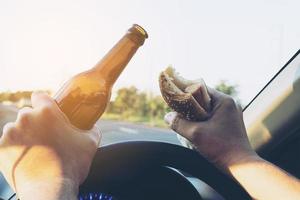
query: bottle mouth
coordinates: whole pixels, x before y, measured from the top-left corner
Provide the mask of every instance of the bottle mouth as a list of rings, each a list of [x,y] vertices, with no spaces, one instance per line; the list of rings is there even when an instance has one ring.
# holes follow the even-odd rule
[[[133,28],[139,32],[144,38],[148,38],[148,34],[145,29],[141,27],[141,26],[137,24],[133,24],[133,27],[131,28]]]
[[[128,37],[133,41],[137,43],[141,46],[144,44],[146,38],[147,40],[148,36],[148,35],[146,31],[140,26],[136,24],[132,24],[134,25],[129,29],[127,33],[127,37]]]

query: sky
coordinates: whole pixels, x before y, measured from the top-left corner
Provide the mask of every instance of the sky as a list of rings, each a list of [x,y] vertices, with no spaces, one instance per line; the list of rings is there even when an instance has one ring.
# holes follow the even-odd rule
[[[171,64],[183,76],[190,79],[196,79],[202,77],[209,86],[214,86],[221,80],[226,80],[230,83],[238,85],[239,97],[245,105],[289,59],[300,47],[300,28],[299,24],[300,14],[299,10],[300,1],[280,0],[253,0],[249,1],[239,0],[214,0],[210,1],[198,0],[147,0],[112,0],[108,1],[94,0],[53,0],[49,1],[39,0],[1,0],[0,5],[0,91],[49,89],[55,91],[67,80],[73,75],[93,67],[105,54],[123,35],[132,24],[138,23],[147,30],[149,37],[128,65],[114,87],[114,91],[121,87],[134,85],[139,89],[153,92],[159,95],[158,78],[159,72]]]

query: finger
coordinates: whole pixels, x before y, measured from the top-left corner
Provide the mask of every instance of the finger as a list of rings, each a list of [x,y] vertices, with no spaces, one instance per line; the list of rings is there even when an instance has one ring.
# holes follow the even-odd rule
[[[55,107],[56,103],[49,95],[43,92],[33,92],[31,96],[31,100],[32,106],[33,108],[48,107]]]
[[[226,95],[212,88],[208,87],[208,92],[211,98],[211,103],[212,107],[211,109],[211,113],[214,113],[219,107],[222,103],[222,102],[226,97]]]
[[[102,136],[102,135],[99,128],[95,125],[89,132],[90,137],[95,143],[97,147],[99,147]]]
[[[29,120],[30,120],[30,116],[33,111],[33,109],[29,107],[24,107],[20,109],[17,115],[16,123],[21,125],[25,125],[28,124]]]
[[[195,122],[189,121],[183,118],[178,114],[175,112],[170,112],[165,116],[165,120],[169,125],[171,129],[172,129],[179,134],[184,137],[191,141],[194,141],[197,136],[197,134],[201,134],[200,132],[202,124],[202,122]]]
[[[218,101],[223,98],[224,98],[225,95],[217,90],[210,87],[207,87],[208,92],[213,101]]]

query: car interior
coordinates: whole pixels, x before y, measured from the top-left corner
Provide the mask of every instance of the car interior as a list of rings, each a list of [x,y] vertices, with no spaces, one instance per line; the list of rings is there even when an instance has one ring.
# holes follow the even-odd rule
[[[97,199],[118,200],[141,199],[173,199],[209,200],[228,199],[251,199],[248,193],[236,182],[221,172],[198,153],[182,146],[161,142],[135,141],[133,142],[121,142],[101,147],[97,152],[88,177],[85,182],[81,185],[78,199]],[[260,156],[277,165],[296,177],[300,178],[300,162],[297,157],[300,151],[300,49],[273,77],[261,90],[243,110],[245,123],[250,143]],[[6,200],[19,199],[1,175],[0,182],[0,198]]]

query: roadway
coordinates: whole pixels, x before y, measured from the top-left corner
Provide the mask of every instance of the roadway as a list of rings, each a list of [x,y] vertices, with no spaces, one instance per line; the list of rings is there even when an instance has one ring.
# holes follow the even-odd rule
[[[179,144],[178,140],[175,133],[169,129],[158,128],[136,123],[123,122],[119,121],[100,120],[96,123],[100,129],[102,133],[102,138],[101,145],[105,145],[118,142],[143,140],[146,141],[161,141],[170,143],[175,144]]]

